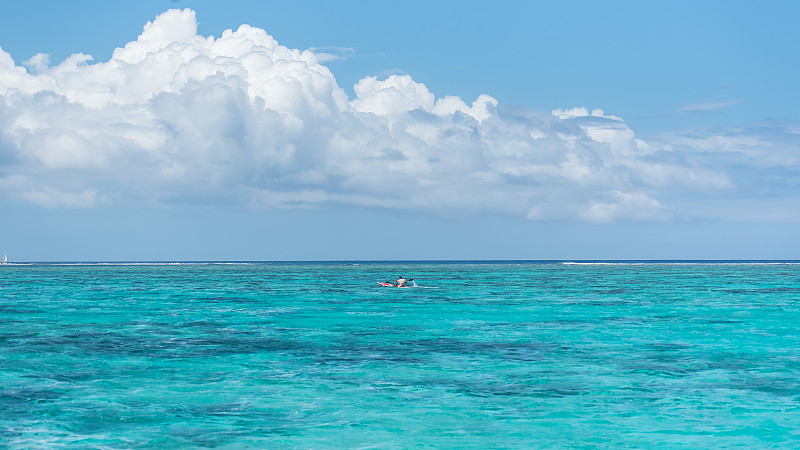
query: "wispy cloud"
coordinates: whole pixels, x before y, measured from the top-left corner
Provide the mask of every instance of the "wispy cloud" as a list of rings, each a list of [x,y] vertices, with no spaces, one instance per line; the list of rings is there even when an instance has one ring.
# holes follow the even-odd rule
[[[729,101],[705,102],[699,102],[688,104],[684,106],[679,109],[680,112],[689,113],[710,112],[729,107],[738,104],[740,100],[727,100]]]
[[[264,30],[245,25],[216,39],[199,35],[193,10],[170,10],[146,25],[139,38],[116,50],[109,61],[93,63],[90,55],[77,54],[52,67],[44,54],[17,67],[10,55],[0,50],[0,202],[15,197],[46,207],[99,208],[108,205],[148,205],[186,203],[231,203],[254,208],[307,208],[344,204],[417,211],[435,215],[500,214],[539,220],[579,220],[608,223],[617,220],[662,220],[694,213],[680,208],[682,199],[719,198],[736,194],[742,180],[755,185],[767,179],[787,193],[796,185],[798,136],[795,125],[671,135],[659,140],[642,140],[621,117],[581,107],[561,109],[548,113],[505,107],[487,94],[468,101],[453,96],[439,97],[409,75],[364,78],[357,83],[350,99],[323,62],[351,54],[350,49],[302,51],[281,46]],[[688,105],[684,111],[711,111],[736,102]],[[779,179],[768,168],[784,168]]]
[[[317,59],[320,63],[349,59],[355,55],[355,49],[349,47],[331,46],[326,46],[322,47],[312,47],[307,49],[316,55]]]

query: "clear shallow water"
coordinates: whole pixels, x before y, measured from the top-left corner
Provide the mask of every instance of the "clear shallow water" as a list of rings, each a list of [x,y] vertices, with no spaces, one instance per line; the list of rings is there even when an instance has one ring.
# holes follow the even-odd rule
[[[608,447],[715,448],[797,448],[800,444],[800,264],[623,264],[619,265],[423,263],[269,263],[224,265],[40,265],[0,267],[0,446],[28,447],[427,448],[583,448]],[[421,288],[397,289],[376,286],[400,274],[416,279]]]

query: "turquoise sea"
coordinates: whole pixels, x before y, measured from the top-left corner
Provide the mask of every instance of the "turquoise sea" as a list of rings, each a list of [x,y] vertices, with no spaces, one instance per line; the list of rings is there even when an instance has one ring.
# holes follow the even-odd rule
[[[35,264],[0,266],[0,446],[12,448],[457,448],[800,448],[800,265],[787,262],[620,262],[610,263],[514,262],[423,262],[168,264]],[[419,287],[408,289],[384,288],[376,284],[402,275],[415,279]]]

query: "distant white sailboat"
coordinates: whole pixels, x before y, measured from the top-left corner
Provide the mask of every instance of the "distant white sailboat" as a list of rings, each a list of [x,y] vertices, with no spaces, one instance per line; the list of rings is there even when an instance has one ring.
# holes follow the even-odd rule
[[[8,264],[8,262],[6,253],[4,253],[4,257],[2,263],[3,264]]]

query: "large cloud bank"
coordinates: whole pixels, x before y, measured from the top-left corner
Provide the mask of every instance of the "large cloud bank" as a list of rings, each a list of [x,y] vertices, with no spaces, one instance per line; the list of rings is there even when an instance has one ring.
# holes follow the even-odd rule
[[[760,129],[701,135],[675,135],[668,139],[648,142],[638,139],[622,118],[579,107],[543,113],[504,107],[487,94],[469,102],[450,96],[439,98],[409,76],[361,79],[354,89],[356,97],[351,100],[317,54],[283,47],[263,30],[244,25],[217,38],[199,36],[193,10],[169,10],[146,25],[137,40],[117,49],[109,61],[93,63],[90,55],[77,54],[54,66],[41,53],[19,66],[0,48],[0,205],[26,201],[49,208],[232,203],[255,208],[310,208],[339,205],[402,209],[447,216],[492,213],[542,220],[577,219],[594,222],[621,220],[663,220],[690,212],[685,199],[722,198],[740,190],[739,175],[771,173],[780,197],[796,197],[799,129],[781,125],[778,139]]]

